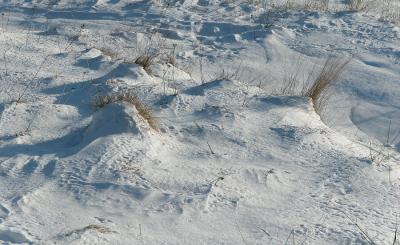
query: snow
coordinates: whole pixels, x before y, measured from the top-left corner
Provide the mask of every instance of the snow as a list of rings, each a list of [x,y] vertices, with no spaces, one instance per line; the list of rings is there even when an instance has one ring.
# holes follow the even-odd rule
[[[275,8],[267,1],[175,0],[94,0],[23,1],[11,0],[0,3],[0,176],[0,243],[5,244],[372,244],[392,244],[398,227],[400,172],[400,34],[398,1],[374,1],[375,7],[366,12],[344,11],[344,3],[332,1],[333,10],[316,9],[312,10]],[[292,94],[281,94],[285,79],[295,74],[299,81],[297,90],[301,90],[301,83],[331,55],[353,58],[333,90],[332,96],[321,114],[316,113],[312,101],[296,91]],[[144,105],[150,107],[159,129],[152,129],[138,108],[125,100],[96,107],[95,102],[100,96],[126,93],[132,90]],[[150,73],[134,62],[138,55],[160,53],[154,60]],[[172,53],[177,62],[166,62]]]

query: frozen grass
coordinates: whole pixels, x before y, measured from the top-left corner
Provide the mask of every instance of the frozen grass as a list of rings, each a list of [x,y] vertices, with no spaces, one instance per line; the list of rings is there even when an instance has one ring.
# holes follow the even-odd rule
[[[156,131],[158,131],[158,125],[157,121],[154,117],[150,108],[144,104],[134,92],[130,91],[129,92],[100,96],[96,97],[95,102],[94,101],[95,106],[101,108],[109,104],[122,101],[128,103],[132,105],[136,108],[137,111],[139,116],[143,118],[148,124],[150,127]]]
[[[136,64],[141,66],[148,74],[152,73],[151,67],[157,63],[169,63],[174,64],[176,63],[175,56],[175,45],[172,52],[168,51],[171,49],[166,40],[160,33],[156,32],[151,34],[147,34],[141,33],[136,39],[135,48],[131,51],[133,52],[132,57],[135,57],[134,60],[126,59],[125,62],[132,62]]]
[[[261,0],[262,4],[257,5],[260,7],[271,10],[285,10],[308,11],[352,11],[368,13],[378,17],[382,20],[389,21],[400,21],[400,0],[348,0],[344,1],[326,0],[277,0],[273,1]]]
[[[305,96],[311,98],[315,109],[317,113],[321,114],[325,107],[331,94],[330,88],[336,83],[338,82],[340,77],[351,60],[350,58],[340,57],[328,57],[319,70],[316,65],[314,65],[310,62],[298,59],[296,63],[287,74],[284,78],[283,86],[280,91],[281,94],[293,96]],[[309,70],[304,74],[303,70]]]
[[[141,55],[135,60],[135,64],[139,65],[149,74],[151,74],[151,66],[153,63],[155,57],[154,57],[147,55]]]
[[[321,113],[327,102],[328,98],[330,94],[329,89],[336,83],[337,83],[340,77],[351,60],[352,59],[346,58],[336,58],[330,57],[326,59],[326,60],[316,79],[311,83],[304,95],[311,98],[313,102],[315,110],[319,113]]]
[[[365,11],[370,6],[370,2],[366,0],[349,0],[348,2],[348,6],[349,10],[354,11]]]
[[[99,233],[105,234],[114,232],[109,229],[109,228],[102,225],[95,224],[91,224],[83,228],[72,231],[64,235],[67,236],[71,236],[75,234],[81,234],[87,231],[91,231],[89,230],[95,231]]]
[[[140,66],[150,75],[152,74],[151,67],[155,64],[168,64],[176,67],[177,62],[176,57],[176,52],[177,44],[168,44],[165,38],[161,37],[160,33],[152,33],[151,35],[143,34],[140,39],[136,41],[136,47],[134,48],[132,56],[137,58],[133,60],[125,59],[125,62],[132,63],[132,62]]]

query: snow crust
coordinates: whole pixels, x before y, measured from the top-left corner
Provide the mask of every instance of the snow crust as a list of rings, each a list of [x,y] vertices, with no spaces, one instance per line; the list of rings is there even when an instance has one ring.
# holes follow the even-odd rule
[[[5,244],[371,244],[392,244],[399,223],[400,147],[400,29],[396,15],[398,1],[392,1],[390,19],[382,3],[369,12],[275,9],[258,1],[189,0],[92,0],[23,1],[11,0],[0,2],[0,243]],[[322,114],[317,114],[310,99],[297,95],[281,94],[285,78],[296,70],[300,81],[321,65],[331,55],[353,57],[350,65],[333,89],[332,96]],[[160,130],[152,129],[134,106],[127,102],[117,102],[96,108],[95,101],[99,96],[122,93],[133,91],[143,103],[151,108]],[[162,54],[154,60],[150,74],[133,61],[145,52],[158,52]],[[162,58],[173,52],[177,64],[166,63]],[[339,10],[344,3],[333,3]]]

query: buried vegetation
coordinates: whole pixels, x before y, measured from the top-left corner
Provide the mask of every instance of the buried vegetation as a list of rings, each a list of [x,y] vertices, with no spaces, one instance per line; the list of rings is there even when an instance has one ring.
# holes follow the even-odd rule
[[[119,102],[125,102],[130,104],[134,106],[139,116],[143,118],[148,124],[151,128],[157,131],[158,131],[158,124],[152,113],[152,110],[142,102],[136,94],[132,91],[127,91],[129,92],[113,94],[109,95],[105,95],[96,97],[95,102],[94,101],[95,106],[101,108],[109,104]]]
[[[330,95],[330,88],[339,81],[340,76],[342,75],[345,69],[351,60],[350,58],[338,58],[330,57],[326,59],[326,60],[323,66],[319,72],[317,76],[309,86],[306,91],[304,95],[312,99],[315,109],[319,114],[325,106],[328,99]]]
[[[155,57],[154,57],[147,55],[140,55],[135,61],[134,63],[140,66],[149,74],[151,74],[151,65],[153,64],[154,60]]]
[[[306,74],[301,74],[300,70],[302,70],[309,65],[299,62],[290,70],[293,71],[285,77],[281,93],[285,95],[298,96],[305,96],[311,98],[314,107],[317,113],[321,115],[328,102],[329,97],[332,95],[331,90],[332,86],[338,82],[352,59],[348,57],[328,57],[319,70],[314,64],[312,69]],[[300,79],[305,77],[305,79]]]

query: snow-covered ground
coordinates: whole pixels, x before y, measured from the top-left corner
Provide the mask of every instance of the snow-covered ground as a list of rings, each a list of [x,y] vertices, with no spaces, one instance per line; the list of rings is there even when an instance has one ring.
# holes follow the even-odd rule
[[[264,1],[182,0],[77,0],[33,1],[7,0],[0,4],[0,243],[7,244],[393,244],[400,223],[400,47],[399,0],[376,1],[368,11],[347,11],[345,3],[331,1],[330,9],[316,8],[310,10]],[[325,109],[318,115],[310,99],[299,96],[300,92],[283,93],[287,77],[296,77],[300,84],[330,56],[353,58],[335,87]],[[127,93],[128,90],[151,109],[159,128],[153,129],[133,105],[127,102],[114,102],[101,107],[94,106],[101,96]],[[149,73],[134,63],[137,56],[157,52]]]

